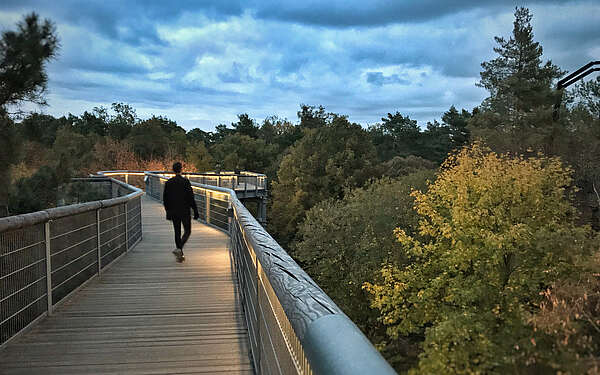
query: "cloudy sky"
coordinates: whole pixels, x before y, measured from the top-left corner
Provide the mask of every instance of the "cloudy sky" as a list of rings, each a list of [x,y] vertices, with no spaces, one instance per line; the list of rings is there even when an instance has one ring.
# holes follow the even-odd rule
[[[398,111],[419,121],[420,125],[439,117],[452,105],[469,109],[480,103],[487,93],[474,85],[479,80],[480,62],[493,58],[494,36],[510,36],[515,5],[530,7],[532,12],[535,37],[544,46],[544,57],[570,72],[592,60],[600,60],[600,1],[545,1],[419,0],[309,0],[299,1],[267,0],[141,1],[91,0],[83,1],[3,0],[0,4],[0,28],[11,30],[24,14],[34,11],[55,23],[61,42],[59,56],[48,65],[49,83],[48,106],[41,110],[56,116],[72,113],[77,115],[96,106],[109,106],[113,101],[130,103],[142,119],[154,114],[168,116],[187,129],[198,127],[210,131],[220,123],[231,124],[239,113],[246,113],[260,121],[271,114],[297,121],[296,113],[301,103],[324,106],[327,111],[348,115],[350,120],[365,125],[377,122],[389,112]]]

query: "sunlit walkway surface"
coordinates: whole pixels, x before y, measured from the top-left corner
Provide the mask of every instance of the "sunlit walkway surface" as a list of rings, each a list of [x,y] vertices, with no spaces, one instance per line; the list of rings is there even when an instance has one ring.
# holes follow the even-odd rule
[[[193,221],[193,233],[185,249],[186,259],[184,263],[177,263],[171,253],[173,246],[173,235],[171,223],[166,221],[162,204],[144,196],[142,205],[143,219],[143,240],[129,253],[58,308],[53,315],[0,352],[0,374],[181,374],[204,373],[253,374],[247,346],[248,339],[240,303],[236,293],[232,262],[227,246],[228,237],[220,231]]]

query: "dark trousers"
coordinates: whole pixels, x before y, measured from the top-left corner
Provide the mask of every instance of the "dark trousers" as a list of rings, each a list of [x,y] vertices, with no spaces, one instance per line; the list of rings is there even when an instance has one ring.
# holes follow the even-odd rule
[[[175,242],[177,249],[183,249],[183,247],[187,241],[191,233],[191,215],[185,215],[183,216],[174,216],[172,220],[174,229],[175,237]],[[184,232],[182,237],[181,235],[181,225],[183,224]]]

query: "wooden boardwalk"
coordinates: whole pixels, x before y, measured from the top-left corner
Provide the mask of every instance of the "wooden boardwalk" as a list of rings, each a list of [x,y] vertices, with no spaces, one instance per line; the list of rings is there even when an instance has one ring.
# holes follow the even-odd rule
[[[149,198],[143,197],[143,240],[131,251],[62,305],[48,318],[0,352],[0,374],[191,374],[196,373],[219,374],[252,374],[253,370],[249,357],[247,333],[234,281],[233,267],[227,247],[228,236],[219,231],[197,222],[193,222],[192,235],[185,248],[186,262],[177,264],[171,252],[173,248],[173,235],[171,223],[167,222],[161,204]]]

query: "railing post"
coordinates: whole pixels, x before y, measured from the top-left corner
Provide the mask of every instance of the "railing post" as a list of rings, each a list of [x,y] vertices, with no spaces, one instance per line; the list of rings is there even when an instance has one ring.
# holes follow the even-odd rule
[[[51,251],[50,242],[51,241],[50,234],[50,221],[45,221],[45,236],[46,270],[47,292],[47,308],[48,316],[51,316],[53,313],[52,288],[52,282],[51,271],[52,273],[51,264]]]
[[[219,175],[217,178],[217,186],[219,186],[220,188],[221,184],[221,178]]]
[[[97,231],[97,249],[98,269],[98,277],[100,277],[101,269],[101,240],[100,219],[100,209],[96,210]]]
[[[210,223],[210,194],[208,190],[206,190],[205,193],[206,212],[206,222],[207,224]]]
[[[125,176],[125,183],[128,184],[128,173],[126,173]]]
[[[129,243],[128,224],[128,202],[125,202],[124,204],[125,216],[125,238],[126,252],[128,252],[129,248]]]

